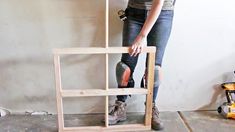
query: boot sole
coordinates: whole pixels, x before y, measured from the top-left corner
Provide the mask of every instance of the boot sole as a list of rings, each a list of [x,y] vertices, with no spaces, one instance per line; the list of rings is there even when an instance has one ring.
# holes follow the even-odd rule
[[[109,125],[114,125],[118,123],[119,122],[124,121],[128,118],[123,117],[125,118],[120,118],[118,119],[119,120],[109,121]]]
[[[152,129],[155,130],[159,131],[157,130],[163,130],[165,128],[162,126],[153,126],[152,124]]]

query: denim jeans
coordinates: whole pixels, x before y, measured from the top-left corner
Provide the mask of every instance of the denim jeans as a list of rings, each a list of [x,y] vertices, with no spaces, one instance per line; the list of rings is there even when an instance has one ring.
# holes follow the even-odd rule
[[[156,46],[155,66],[161,66],[164,53],[171,31],[172,27],[172,23],[174,12],[173,10],[162,10],[157,20],[149,33],[147,37],[147,45],[150,46]],[[122,39],[123,37],[122,45],[126,47],[127,46],[131,46],[131,45],[137,36],[140,32],[147,17],[149,12],[148,10],[138,9],[129,7],[125,10],[127,17],[127,18],[124,22],[123,30],[123,34]],[[130,56],[127,52],[122,55],[121,61],[128,65],[130,67],[131,71],[131,78],[132,80],[132,75],[135,69],[138,60],[138,56],[134,57]],[[159,83],[158,83],[154,85],[153,98],[153,102],[155,102],[157,96],[159,85]],[[117,98],[119,101],[123,101],[124,103],[127,98],[127,95],[118,95]],[[155,70],[155,74],[154,79],[156,83],[158,79],[158,71]],[[146,65],[147,63],[147,57],[146,59]]]

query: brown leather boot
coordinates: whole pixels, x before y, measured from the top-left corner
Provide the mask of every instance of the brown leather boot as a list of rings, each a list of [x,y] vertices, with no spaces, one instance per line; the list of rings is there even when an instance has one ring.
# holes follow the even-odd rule
[[[127,119],[126,114],[126,103],[121,101],[118,101],[116,100],[115,104],[112,106],[111,111],[109,114],[108,120],[109,118],[109,124],[112,125],[118,123],[120,121],[125,121]]]
[[[159,111],[157,107],[153,104],[152,113],[152,121],[151,126],[152,124],[152,129],[157,130],[162,130],[163,128],[163,124],[160,119],[159,115]]]

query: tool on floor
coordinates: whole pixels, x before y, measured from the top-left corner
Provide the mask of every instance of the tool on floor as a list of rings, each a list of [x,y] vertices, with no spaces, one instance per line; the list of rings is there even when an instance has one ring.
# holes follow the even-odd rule
[[[219,106],[217,110],[218,112],[219,113],[224,117],[226,118],[235,119],[235,82],[227,82],[229,83],[224,83],[221,85],[222,87],[225,91],[226,96],[227,98],[227,102],[225,102],[220,106]],[[234,73],[235,75],[235,70]]]

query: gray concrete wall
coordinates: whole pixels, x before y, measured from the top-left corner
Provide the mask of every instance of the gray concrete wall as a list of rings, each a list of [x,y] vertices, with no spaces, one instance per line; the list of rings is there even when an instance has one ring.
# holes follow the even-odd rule
[[[21,112],[34,110],[39,111],[49,111],[51,114],[56,112],[54,76],[52,48],[83,47],[100,47],[104,46],[104,36],[105,28],[104,26],[105,0],[0,0],[0,40],[1,44],[0,53],[0,107],[4,107],[16,112]],[[174,26],[170,40],[166,52],[163,64],[164,78],[159,93],[157,102],[160,110],[165,111],[206,109],[214,109],[221,103],[225,101],[223,91],[217,86],[225,81],[233,81],[234,79],[232,72],[235,68],[234,64],[235,48],[234,28],[235,18],[233,5],[235,4],[233,1],[222,2],[218,0],[200,0],[196,1],[192,0],[178,0],[175,12]],[[105,86],[104,63],[104,56],[84,55],[82,56],[62,56],[62,80],[64,89],[89,88],[102,88]],[[104,112],[104,98],[100,97],[95,98],[65,99],[64,101],[65,113],[71,113]],[[126,0],[110,0],[110,46],[121,46],[121,40],[122,24],[117,15],[117,10],[126,7]],[[144,103],[145,96],[133,96],[128,101],[128,111],[144,111]],[[114,72],[115,63],[120,59],[120,55],[110,56],[110,87],[116,87]],[[141,55],[135,74],[136,86],[138,86],[143,72],[144,61],[145,55]],[[110,97],[111,102],[115,101],[115,97]]]

